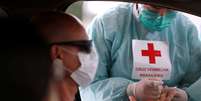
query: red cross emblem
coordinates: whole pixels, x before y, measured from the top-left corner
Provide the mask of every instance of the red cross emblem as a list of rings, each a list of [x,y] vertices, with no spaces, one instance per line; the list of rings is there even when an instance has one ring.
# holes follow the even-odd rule
[[[156,58],[155,60],[156,56],[161,57],[161,52],[158,50],[154,50],[154,44],[152,43],[148,43],[147,46],[148,46],[148,50],[142,50],[142,56],[148,56],[149,58],[149,63],[151,64],[155,64],[156,62]]]

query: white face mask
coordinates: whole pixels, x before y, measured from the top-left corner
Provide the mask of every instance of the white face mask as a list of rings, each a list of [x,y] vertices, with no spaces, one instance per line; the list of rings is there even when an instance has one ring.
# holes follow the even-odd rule
[[[64,70],[68,71],[68,72],[72,73],[71,76],[71,77],[79,86],[84,87],[88,86],[92,81],[94,79],[97,68],[98,62],[98,58],[95,48],[92,48],[92,50],[89,54],[80,52],[79,54],[78,52],[78,55],[81,65],[77,70],[73,72],[64,66],[62,60],[58,59],[55,59],[53,63],[54,68],[55,68],[54,72],[55,76],[55,78],[59,80],[59,79],[63,79],[64,75]],[[65,49],[66,52],[72,53],[73,52],[69,52],[69,51]]]

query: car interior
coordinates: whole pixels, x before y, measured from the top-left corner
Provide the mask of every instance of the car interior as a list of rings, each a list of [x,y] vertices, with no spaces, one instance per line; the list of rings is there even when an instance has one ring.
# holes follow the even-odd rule
[[[69,10],[71,5],[72,6],[74,3],[79,2],[86,2],[101,1],[105,1],[103,0],[80,0],[82,1],[76,0],[0,0],[0,18],[5,18],[10,17],[16,19],[22,19],[17,21],[25,21],[24,19],[30,18],[33,14],[35,14],[46,11],[52,11],[50,10],[65,12],[69,13],[69,12],[76,15],[78,11],[76,10],[72,12]],[[197,16],[197,17],[201,17],[201,9],[200,4],[201,6],[201,0],[112,0],[114,2],[126,2],[137,3],[148,4],[163,7],[180,11]],[[10,40],[14,39],[15,38],[8,39],[0,38],[1,39],[0,41],[2,45],[7,46],[7,45],[12,46],[13,44],[9,44],[11,43],[15,43],[15,42]],[[79,94],[80,93],[77,93],[76,98],[77,100],[75,101],[81,101]],[[32,37],[31,37],[27,35],[24,37],[27,37],[27,40],[31,40]],[[18,52],[14,53],[16,54],[11,54],[14,55],[19,56]],[[201,30],[201,25],[197,28],[200,30]],[[106,2],[111,1],[111,0],[105,0]],[[7,54],[3,54],[5,58]],[[12,50],[12,47],[8,48]],[[81,19],[79,16],[77,17]],[[5,20],[4,19],[0,19],[1,20]],[[19,44],[15,44],[14,45],[18,45]],[[71,8],[71,9],[75,9],[73,8]],[[1,24],[2,21],[0,21]],[[1,26],[3,26],[2,23]],[[0,31],[1,32],[3,32],[4,31]],[[24,43],[26,43],[25,40]],[[26,47],[26,45],[23,46]],[[6,25],[9,26],[11,25]],[[14,25],[17,26],[19,25]],[[17,34],[19,33],[14,33]],[[12,36],[15,37],[17,36]]]

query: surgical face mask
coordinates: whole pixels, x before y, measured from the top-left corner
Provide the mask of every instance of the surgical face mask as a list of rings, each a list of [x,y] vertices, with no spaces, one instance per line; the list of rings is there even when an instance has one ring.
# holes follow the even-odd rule
[[[85,53],[79,52],[78,55],[81,65],[77,70],[73,71],[69,69],[70,68],[64,66],[62,60],[58,59],[55,59],[54,63],[53,64],[57,67],[54,67],[58,69],[55,69],[55,73],[54,73],[57,79],[58,78],[63,78],[64,76],[64,72],[66,71],[70,73],[71,73],[71,77],[79,86],[84,87],[88,86],[92,81],[93,80],[97,69],[98,59],[95,49],[93,48],[91,52],[87,54],[88,53]],[[74,53],[66,49],[63,49],[67,52],[72,54]]]
[[[174,11],[170,11],[165,14],[166,15],[161,16],[156,12],[151,11],[147,9],[143,9],[140,14],[140,20],[144,26],[146,28],[151,31],[160,31],[168,27],[171,23],[175,17],[176,16],[176,12]]]

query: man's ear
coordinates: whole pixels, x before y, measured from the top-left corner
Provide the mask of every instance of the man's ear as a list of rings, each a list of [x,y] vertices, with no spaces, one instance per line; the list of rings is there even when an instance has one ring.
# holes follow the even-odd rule
[[[61,58],[61,53],[60,49],[57,45],[53,45],[51,48],[50,52],[51,56],[52,61],[53,60],[57,58],[61,59],[59,58]]]

